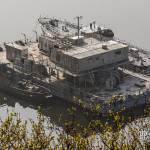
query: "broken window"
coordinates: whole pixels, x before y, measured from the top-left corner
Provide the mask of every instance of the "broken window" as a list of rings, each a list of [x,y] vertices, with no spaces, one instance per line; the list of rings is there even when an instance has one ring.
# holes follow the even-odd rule
[[[118,52],[115,52],[116,55],[121,55],[121,51],[116,51]]]

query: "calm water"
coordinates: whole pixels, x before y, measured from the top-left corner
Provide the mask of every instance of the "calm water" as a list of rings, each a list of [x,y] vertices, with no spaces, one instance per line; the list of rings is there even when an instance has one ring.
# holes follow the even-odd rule
[[[42,112],[46,118],[47,117],[50,121],[50,122],[54,124],[58,127],[63,127],[64,123],[65,122],[70,119],[71,119],[69,114],[68,113],[68,108],[75,107],[77,108],[76,117],[77,121],[84,125],[86,125],[88,121],[90,116],[90,114],[88,118],[87,119],[87,115],[84,113],[83,113],[81,108],[69,103],[55,99],[53,99],[50,101],[46,103],[36,103],[31,101],[27,101],[20,99],[15,98],[7,94],[1,93],[0,94],[0,119],[4,120],[6,117],[8,113],[13,112],[19,113],[20,117],[24,120],[28,120],[32,119],[32,120],[36,121],[37,113],[37,112],[40,106]]]
[[[28,38],[34,38],[33,30],[36,30],[38,26],[37,19],[40,16],[54,16],[63,18],[67,18],[71,20],[75,21],[73,18],[78,15],[83,15],[83,23],[88,21],[92,21],[96,20],[100,24],[105,25],[113,29],[117,37],[125,40],[144,48],[149,49],[150,47],[149,42],[150,28],[150,21],[149,17],[150,11],[150,1],[148,0],[100,0],[37,0],[0,0],[0,42],[6,41],[10,41],[22,38],[21,33],[27,33]],[[28,120],[30,118],[34,119],[36,116],[37,105],[26,102],[12,98],[8,98],[6,99],[2,99],[0,108],[0,117],[5,118],[7,110],[11,111],[13,110],[19,112],[21,115],[21,117]],[[44,115],[51,118],[49,119],[57,125],[62,124],[58,122],[59,115],[63,114],[64,118],[67,119],[67,108],[71,106],[71,105],[64,102],[59,102],[54,100],[54,101],[45,106],[42,106],[44,111]],[[78,113],[79,118],[77,118],[83,122],[87,122],[85,118],[82,114],[82,111],[79,110]]]
[[[72,19],[78,15],[82,15],[84,18],[83,22],[92,21],[96,20],[98,23],[103,24],[113,29],[117,37],[125,40],[130,41],[135,44],[148,49],[150,48],[149,42],[150,28],[150,21],[149,17],[150,13],[150,0],[12,0],[14,1],[8,0],[0,0],[0,41],[8,41],[16,39],[21,38],[21,33],[27,33],[28,36],[33,37],[32,31],[36,29],[37,25],[37,18],[40,16],[57,16],[63,18]]]

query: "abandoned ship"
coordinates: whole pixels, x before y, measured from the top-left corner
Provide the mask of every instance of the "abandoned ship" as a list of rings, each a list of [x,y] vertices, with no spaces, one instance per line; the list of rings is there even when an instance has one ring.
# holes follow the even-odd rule
[[[124,108],[128,108],[140,105],[149,104],[150,86],[150,79],[149,75],[150,67],[149,68],[150,54],[142,49],[135,47],[130,44],[121,41],[115,38],[113,31],[110,29],[97,25],[95,21],[90,23],[87,25],[81,25],[80,22],[81,17],[76,17],[77,23],[75,23],[55,18],[50,18],[40,17],[38,20],[42,33],[40,36],[37,35],[36,41],[29,42],[25,37],[25,41],[17,41],[9,43],[4,43],[5,48],[0,53],[1,62],[0,63],[0,78],[1,82],[0,89],[9,93],[26,97],[32,99],[49,100],[53,96],[78,104],[83,102],[88,109],[93,105],[100,104],[102,107],[100,111],[104,113],[108,110],[109,107],[113,107],[117,111],[123,106]],[[112,103],[112,96],[114,100]]]

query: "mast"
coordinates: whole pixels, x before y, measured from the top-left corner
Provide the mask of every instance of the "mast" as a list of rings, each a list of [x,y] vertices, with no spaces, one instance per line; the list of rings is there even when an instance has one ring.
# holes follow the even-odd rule
[[[84,17],[80,16],[78,16],[76,17],[77,21],[77,27],[78,33],[77,31],[78,36],[78,40],[79,40],[80,30],[80,20]]]

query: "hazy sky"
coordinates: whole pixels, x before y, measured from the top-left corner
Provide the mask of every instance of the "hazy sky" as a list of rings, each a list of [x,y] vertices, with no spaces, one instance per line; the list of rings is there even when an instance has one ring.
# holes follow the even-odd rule
[[[88,21],[92,21],[96,20],[98,23],[103,24],[107,26],[112,28],[116,34],[118,36],[122,39],[133,42],[142,47],[148,48],[150,47],[149,43],[150,37],[149,39],[150,31],[150,1],[148,0],[0,0],[0,20],[1,18],[0,25],[0,41],[8,41],[17,39],[21,37],[21,32],[26,33],[31,36],[35,35],[31,32],[37,27],[37,19],[40,15],[45,16],[43,15],[50,16],[55,16],[72,19],[78,15],[82,15],[84,18],[84,22]]]

